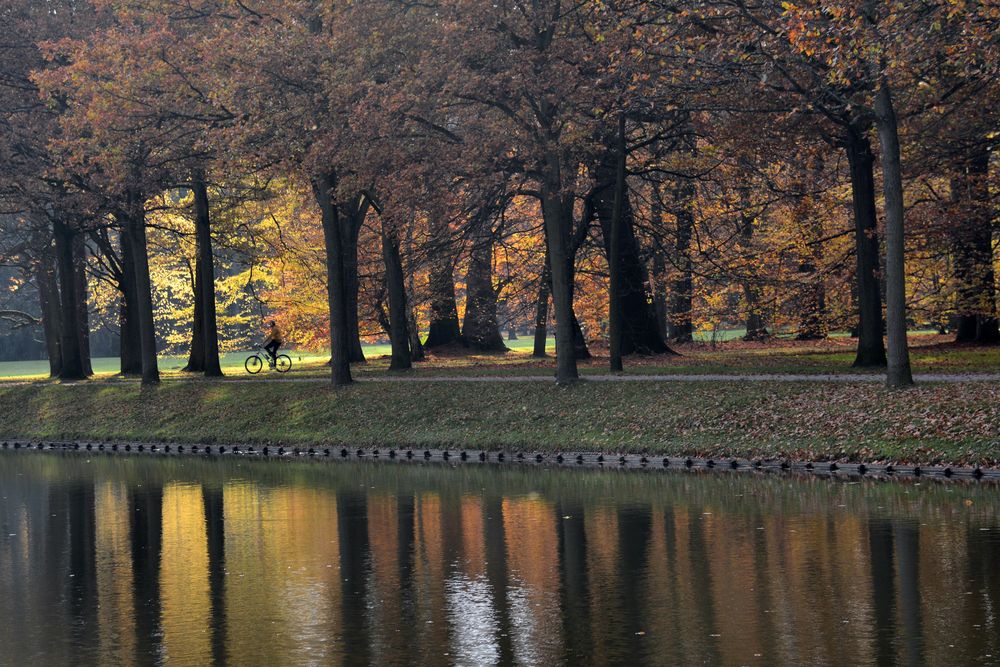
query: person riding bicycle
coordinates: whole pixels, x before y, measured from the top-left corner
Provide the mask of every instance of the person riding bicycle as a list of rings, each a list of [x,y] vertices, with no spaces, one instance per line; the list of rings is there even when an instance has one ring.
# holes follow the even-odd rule
[[[262,348],[269,354],[269,363],[271,368],[275,367],[277,359],[277,353],[283,342],[282,332],[278,327],[275,320],[267,321],[268,330],[265,342]]]

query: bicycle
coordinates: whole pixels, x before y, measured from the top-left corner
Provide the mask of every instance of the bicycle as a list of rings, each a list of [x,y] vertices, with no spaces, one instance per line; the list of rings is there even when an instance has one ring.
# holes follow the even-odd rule
[[[258,374],[264,368],[265,359],[269,365],[271,363],[270,356],[263,348],[263,346],[258,346],[253,354],[246,359],[245,364],[246,371],[251,374]],[[274,361],[273,369],[280,373],[287,373],[291,368],[292,362],[290,357],[285,354],[279,354]]]

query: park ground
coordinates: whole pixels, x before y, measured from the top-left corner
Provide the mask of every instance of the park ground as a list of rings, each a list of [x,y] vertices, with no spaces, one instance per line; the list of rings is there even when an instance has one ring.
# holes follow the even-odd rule
[[[0,438],[91,439],[199,443],[374,446],[436,446],[538,451],[648,452],[657,454],[719,456],[1000,465],[1000,381],[962,381],[1000,371],[1000,348],[955,345],[942,335],[918,334],[911,336],[913,366],[917,374],[948,374],[951,382],[922,382],[912,390],[889,391],[878,382],[832,382],[813,377],[799,381],[777,381],[780,375],[836,375],[843,379],[872,373],[851,369],[855,341],[844,336],[813,343],[783,340],[758,345],[735,340],[695,343],[677,348],[681,355],[626,360],[627,375],[724,376],[709,382],[658,381],[582,382],[569,388],[525,379],[552,374],[554,361],[530,358],[530,340],[513,341],[507,355],[437,354],[402,376],[417,382],[394,382],[387,372],[386,350],[374,345],[366,350],[370,362],[353,369],[358,380],[390,378],[337,390],[324,384],[326,355],[292,354],[293,372],[249,377],[241,368],[245,353],[228,354],[224,360],[225,380],[204,380],[181,372],[182,359],[162,358],[163,385],[150,389],[114,376],[114,360],[95,360],[96,379],[68,386],[44,379],[44,361],[0,365]],[[606,356],[581,364],[583,377],[606,376]],[[775,380],[746,381],[745,375],[775,375]],[[478,382],[454,382],[463,377],[483,379]]]

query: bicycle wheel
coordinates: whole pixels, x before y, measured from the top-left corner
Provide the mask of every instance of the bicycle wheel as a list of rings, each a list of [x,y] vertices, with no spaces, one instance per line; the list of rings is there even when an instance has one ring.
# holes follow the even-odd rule
[[[259,355],[252,355],[246,359],[245,366],[246,371],[251,374],[257,374],[263,369],[263,361]]]
[[[292,362],[289,356],[284,354],[280,354],[282,355],[278,355],[276,362],[276,369],[279,373],[283,373],[288,372],[291,368]]]

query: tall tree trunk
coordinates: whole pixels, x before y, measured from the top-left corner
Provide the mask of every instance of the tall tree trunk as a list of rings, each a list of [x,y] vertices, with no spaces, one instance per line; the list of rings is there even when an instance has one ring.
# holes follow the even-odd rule
[[[344,248],[338,208],[333,199],[333,193],[336,186],[336,176],[331,172],[317,178],[313,183],[314,194],[321,210],[326,256],[328,303],[330,315],[331,349],[331,378],[334,386],[343,386],[351,383],[349,332],[347,310],[347,291],[344,272]]]
[[[75,299],[78,310],[78,318],[77,323],[80,342],[81,360],[84,373],[88,377],[93,375],[90,344],[90,334],[87,275],[86,271],[87,255],[87,247],[82,234],[76,234],[73,239],[76,268],[74,279]]]
[[[741,284],[744,295],[746,333],[742,339],[746,341],[760,341],[767,340],[770,336],[766,324],[766,320],[762,311],[760,287],[757,283],[757,276],[747,271],[742,280]],[[752,264],[754,226],[755,216],[750,212],[748,198],[744,196],[742,204],[744,208],[740,216],[739,243],[747,266]]]
[[[50,370],[50,377],[54,378],[60,376],[62,365],[61,349],[60,298],[57,280],[57,272],[55,267],[51,240],[43,235],[38,245],[38,256],[35,263],[35,279],[38,287],[39,301],[43,331]]]
[[[363,351],[360,336],[359,307],[359,291],[360,287],[358,250],[360,231],[365,219],[369,205],[367,198],[360,194],[353,201],[351,206],[339,211],[338,216],[341,223],[341,235],[344,251],[344,272],[348,344],[349,358],[351,363],[362,363],[366,361]]]
[[[411,361],[416,362],[425,360],[423,346],[420,336],[419,324],[416,317],[414,300],[416,292],[414,263],[412,256],[412,224],[408,224],[406,233],[407,275],[407,316]]]
[[[822,238],[822,222],[817,215],[813,195],[803,193],[795,208],[795,216],[800,229],[800,235],[805,240],[804,251],[805,256],[800,262],[798,271],[804,283],[800,293],[800,312],[798,340],[822,340],[828,336],[825,284],[819,269],[822,258],[820,242]],[[816,163],[810,166],[811,178],[808,187],[810,191],[816,191],[819,185],[822,169],[822,160],[816,157]]]
[[[195,291],[200,300],[202,327],[203,370],[206,377],[222,377],[218,338],[215,287],[214,257],[211,234],[211,219],[207,184],[202,172],[196,172],[192,187],[194,195],[197,275],[201,280],[201,288]]]
[[[882,300],[879,279],[879,246],[877,227],[874,173],[874,157],[865,126],[853,125],[847,127],[843,140],[850,167],[855,235],[856,272],[855,276],[858,310],[858,347],[853,367],[880,367],[886,365],[886,354],[882,331]]]
[[[906,387],[913,384],[907,340],[905,273],[905,247],[903,189],[897,119],[888,82],[883,79],[875,101],[875,110],[881,149],[885,206],[886,234],[886,273],[887,365],[887,385],[894,388]]]
[[[627,180],[623,186],[619,220],[620,232],[617,238],[618,295],[620,318],[620,349],[622,355],[637,354],[659,354],[672,353],[662,335],[647,287],[649,279],[641,254],[640,244],[635,234],[635,215],[628,195]],[[618,156],[621,149],[612,144],[604,153],[596,171],[598,186],[594,193],[593,200],[594,211],[601,226],[605,252],[610,267],[614,254],[611,247],[615,236],[612,230],[614,224],[619,178],[622,174],[621,160]],[[620,137],[615,141],[622,142]]]
[[[201,265],[197,260],[197,255],[202,251],[196,247],[196,257],[194,269],[194,279],[192,284],[193,296],[192,333],[188,359],[187,364],[182,368],[182,372],[203,373],[205,369],[205,343],[204,320],[205,283]],[[201,242],[196,237],[196,246]]]
[[[694,225],[694,213],[693,209],[695,193],[694,183],[687,179],[683,179],[676,188],[676,205],[675,270],[677,274],[671,284],[670,311],[668,325],[669,339],[678,342],[691,342],[693,338],[692,308],[693,304],[693,262],[691,252],[691,247]]]
[[[616,156],[615,182],[609,238],[607,243],[609,262],[609,366],[611,373],[623,371],[622,355],[623,351],[623,322],[622,299],[623,282],[621,274],[622,266],[622,222],[626,185],[626,138],[625,117],[622,113],[619,117],[619,126]]]
[[[138,306],[135,277],[135,266],[128,220],[119,220],[120,230],[119,240],[121,251],[122,276],[119,286],[122,295],[120,306],[120,373],[125,376],[140,376],[142,372],[141,342],[139,328]]]
[[[539,283],[538,295],[536,301],[536,311],[534,325],[533,357],[540,358],[546,358],[547,330],[547,324],[549,307],[550,287],[551,278],[548,262],[548,253],[546,252],[544,268]]]
[[[59,377],[63,380],[78,380],[85,379],[79,330],[79,309],[77,303],[76,274],[77,269],[76,264],[78,260],[74,252],[74,233],[64,222],[56,222],[54,226],[60,298],[60,347],[62,355],[62,364]]]
[[[497,295],[493,283],[493,259],[494,235],[487,220],[481,220],[471,248],[470,261],[466,279],[466,304],[462,335],[465,345],[477,351],[486,352],[503,352],[507,350],[499,330],[497,310]]]
[[[437,222],[434,231],[434,243],[439,247],[434,251],[429,280],[429,288],[431,295],[431,316],[427,338],[424,343],[425,348],[441,347],[462,341],[456,303],[454,281],[454,257],[448,227]]]
[[[136,318],[138,322],[142,385],[154,385],[160,382],[158,367],[151,279],[149,270],[145,220],[144,199],[143,195],[132,187],[128,193],[129,227],[134,273],[134,281],[136,297]]]
[[[564,193],[559,158],[553,151],[546,156],[546,172],[542,181],[542,210],[545,233],[548,250],[553,302],[556,320],[556,353],[557,359],[556,380],[561,384],[572,383],[578,379],[577,356],[574,325],[576,320],[573,310],[573,256],[570,238],[573,220],[573,198],[571,194]]]
[[[385,280],[387,289],[389,306],[389,329],[391,345],[391,358],[390,371],[407,370],[412,368],[407,321],[407,303],[404,274],[398,238],[395,230],[387,226],[384,219],[381,224],[381,240],[383,261],[385,266]]]
[[[951,182],[951,197],[956,217],[950,225],[956,294],[957,342],[973,342],[983,344],[994,344],[1000,341],[998,327],[992,230],[993,208],[989,191],[989,168],[990,154],[988,146],[983,145],[976,148],[966,161],[959,165],[958,172]]]

